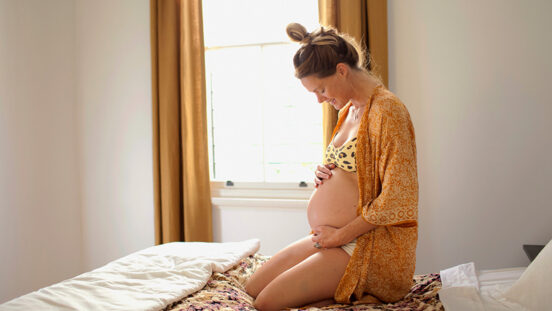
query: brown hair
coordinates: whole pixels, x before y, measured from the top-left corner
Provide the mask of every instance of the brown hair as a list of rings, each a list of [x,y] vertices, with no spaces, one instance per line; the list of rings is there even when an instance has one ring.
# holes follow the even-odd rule
[[[293,62],[296,70],[295,74],[298,79],[311,75],[314,75],[319,78],[327,77],[334,74],[338,63],[345,63],[354,69],[361,70],[366,70],[366,59],[365,52],[353,38],[345,34],[341,34],[334,29],[329,27],[322,27],[310,33],[301,24],[295,23],[291,23],[285,28],[288,35],[293,41],[300,42],[302,45],[293,58]]]

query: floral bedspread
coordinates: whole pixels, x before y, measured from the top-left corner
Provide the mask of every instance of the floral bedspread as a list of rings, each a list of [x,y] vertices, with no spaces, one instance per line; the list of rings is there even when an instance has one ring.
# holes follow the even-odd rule
[[[257,254],[244,259],[235,267],[224,273],[214,273],[203,289],[166,307],[163,311],[185,311],[208,310],[256,310],[253,306],[253,299],[245,292],[244,284],[257,268],[270,258]],[[309,310],[383,310],[404,311],[408,310],[445,311],[439,299],[437,293],[441,287],[441,283],[439,274],[414,275],[415,284],[407,295],[401,300],[395,303],[387,304],[332,305],[322,308],[310,308]],[[295,310],[306,310],[308,309],[291,309]]]

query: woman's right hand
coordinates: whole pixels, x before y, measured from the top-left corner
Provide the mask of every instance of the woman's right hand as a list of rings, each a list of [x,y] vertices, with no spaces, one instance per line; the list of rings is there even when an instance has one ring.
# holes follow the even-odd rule
[[[323,184],[324,180],[331,178],[332,174],[331,170],[333,170],[336,166],[335,164],[331,163],[330,164],[322,165],[318,165],[315,172],[315,176],[314,180],[316,189],[319,185]]]

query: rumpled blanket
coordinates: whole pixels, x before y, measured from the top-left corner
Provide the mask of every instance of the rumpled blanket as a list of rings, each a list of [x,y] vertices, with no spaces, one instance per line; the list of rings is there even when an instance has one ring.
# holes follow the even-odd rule
[[[1,311],[17,310],[159,310],[174,302],[203,288],[214,273],[222,273],[236,265],[244,258],[256,253],[260,245],[259,240],[254,239],[241,242],[223,243],[176,242],[150,247],[111,262],[102,267],[9,301],[0,306]]]

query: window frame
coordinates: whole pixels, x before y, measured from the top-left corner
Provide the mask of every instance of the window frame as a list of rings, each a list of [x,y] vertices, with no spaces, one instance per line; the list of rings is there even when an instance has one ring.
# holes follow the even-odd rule
[[[224,181],[223,176],[222,178],[210,179],[211,193],[213,198],[246,198],[269,199],[296,200],[309,200],[313,190],[315,189],[314,182],[309,182],[301,181],[302,176],[296,181],[285,182],[279,181],[229,181]],[[258,41],[249,43],[235,44],[216,44],[208,46],[204,44],[204,52],[223,49],[255,47],[263,48],[269,46],[296,45],[290,40],[281,41],[275,40],[273,41]],[[209,169],[212,170],[215,166],[215,159],[211,152],[214,147],[214,140],[209,145]],[[318,12],[318,6],[317,1],[313,1],[316,8],[315,12]],[[208,102],[206,109],[210,109],[210,105]],[[310,162],[316,166],[316,161]],[[209,177],[214,178],[211,172]],[[209,118],[210,113],[206,114]]]

